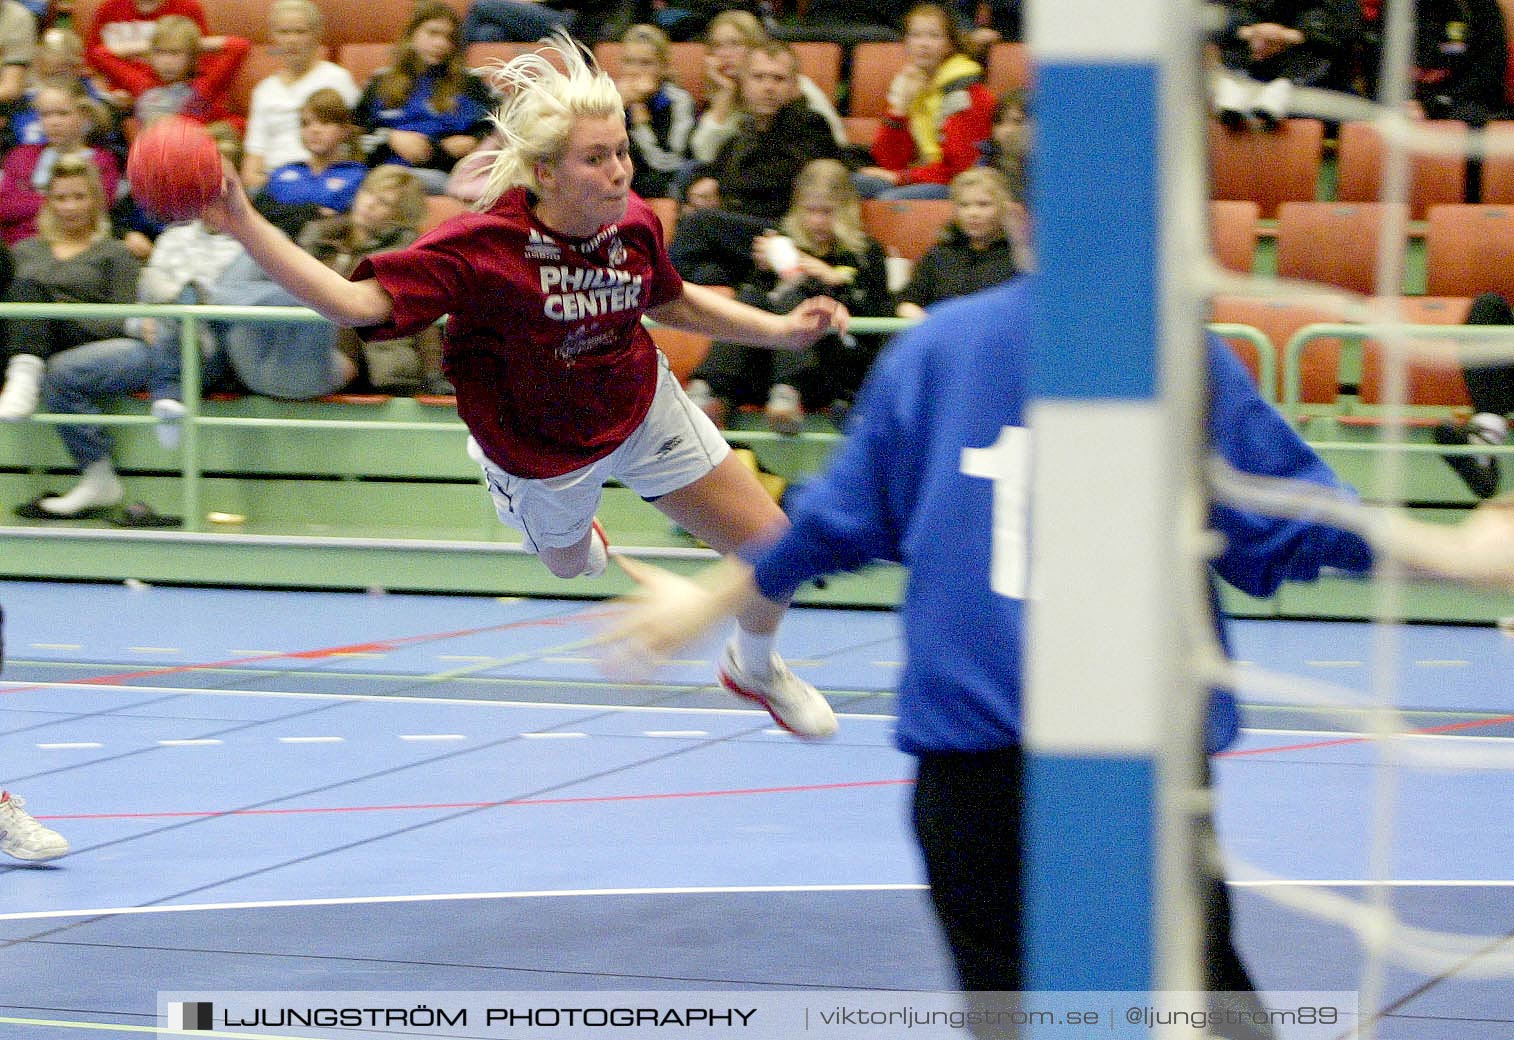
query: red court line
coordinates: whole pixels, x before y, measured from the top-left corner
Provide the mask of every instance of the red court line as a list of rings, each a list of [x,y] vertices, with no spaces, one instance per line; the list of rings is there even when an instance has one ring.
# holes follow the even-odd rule
[[[1220,752],[1214,757],[1223,758],[1251,757],[1260,755],[1309,750],[1368,743],[1377,739],[1375,735],[1365,735],[1254,749]],[[1514,714],[1406,730],[1401,735],[1427,735],[1479,728],[1510,723],[1514,723]]]
[[[38,816],[38,819],[70,821],[120,819],[203,818],[229,816],[247,816],[447,810],[524,806],[546,806],[765,795],[845,790],[914,784],[912,779],[893,779],[755,788],[530,799],[496,801],[378,805],[208,811],[183,811],[77,814]]]
[[[568,616],[517,621],[446,632],[421,634],[347,645],[253,656],[216,662],[178,665],[71,680],[75,684],[117,685],[134,680],[234,667],[280,660],[317,660],[348,654],[382,652],[413,644],[530,627],[555,627],[585,622],[602,615],[604,611],[590,611]],[[41,685],[23,685],[0,688],[0,695],[4,695],[52,688],[53,684]]]

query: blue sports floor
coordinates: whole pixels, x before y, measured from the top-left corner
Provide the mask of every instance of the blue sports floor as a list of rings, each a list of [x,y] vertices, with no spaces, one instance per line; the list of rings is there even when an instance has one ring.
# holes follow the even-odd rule
[[[910,761],[891,746],[892,687],[900,652],[895,618],[888,613],[796,610],[782,640],[790,665],[828,692],[844,719],[836,741],[803,745],[712,685],[714,642],[667,669],[659,684],[629,687],[606,682],[584,650],[602,603],[1,582],[8,662],[0,688],[0,785],[25,795],[37,816],[68,836],[75,851],[50,865],[0,862],[0,1040],[119,1034],[156,1023],[159,990],[950,989],[951,981],[905,822]],[[1402,628],[1397,700],[1419,735],[1401,744],[1437,757],[1389,763],[1395,819],[1387,851],[1390,904],[1412,925],[1486,936],[1453,963],[1418,971],[1395,967],[1374,1006],[1377,1036],[1399,1040],[1505,1040],[1514,1035],[1514,973],[1480,977],[1514,952],[1514,640],[1488,628]],[[1261,986],[1278,991],[1358,989],[1363,957],[1344,928],[1275,901],[1276,894],[1326,892],[1366,900],[1377,753],[1337,712],[1315,716],[1246,696],[1248,734],[1218,766],[1221,835],[1230,860],[1244,952]],[[1365,689],[1371,680],[1372,630],[1345,623],[1243,622],[1234,626],[1239,656],[1266,668]],[[1311,886],[1256,881],[1255,870]]]

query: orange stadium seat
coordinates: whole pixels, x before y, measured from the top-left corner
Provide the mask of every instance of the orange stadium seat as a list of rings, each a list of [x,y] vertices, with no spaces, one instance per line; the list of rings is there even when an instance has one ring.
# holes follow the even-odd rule
[[[985,64],[985,84],[997,98],[1010,88],[1027,88],[1032,85],[1034,70],[1029,46],[1025,43],[1006,41],[993,44],[989,48]]]
[[[1285,349],[1292,337],[1301,329],[1311,324],[1341,321],[1345,303],[1326,298],[1302,299],[1268,298],[1221,295],[1213,299],[1212,320],[1217,323],[1246,325],[1258,329],[1274,346],[1278,362],[1277,371],[1279,383],[1274,392],[1276,400],[1284,400]],[[1333,404],[1338,397],[1341,342],[1337,339],[1316,339],[1309,343],[1300,359],[1300,402],[1307,404]],[[1245,341],[1231,340],[1230,344],[1237,354],[1254,365],[1254,352]]]
[[[847,114],[854,116],[871,116],[880,117],[885,114],[888,88],[894,76],[905,64],[903,43],[879,42],[863,42],[853,48]]]
[[[1417,358],[1406,365],[1406,404],[1471,408],[1471,402],[1454,343],[1420,343],[1442,356],[1428,360]],[[1472,301],[1463,297],[1401,297],[1398,301],[1402,322],[1416,325],[1457,325],[1465,323]],[[1385,352],[1382,344],[1374,339],[1363,342],[1362,368],[1359,387],[1360,402],[1367,405],[1387,404]]]
[[[1258,202],[1263,220],[1276,218],[1279,204],[1286,201],[1309,201],[1315,199],[1322,159],[1323,123],[1316,119],[1287,119],[1274,132],[1230,131],[1214,120],[1211,124],[1209,142],[1211,177],[1211,198],[1219,200],[1244,200]]]
[[[812,80],[835,104],[840,84],[842,49],[837,43],[823,41],[790,42],[798,60],[800,73]]]
[[[1380,238],[1384,224],[1396,215],[1401,228],[1407,218],[1406,206],[1381,203],[1289,202],[1279,207],[1276,246],[1277,270],[1280,276],[1325,284],[1368,295],[1376,290],[1376,270],[1380,254]]]
[[[1429,210],[1426,237],[1426,294],[1433,296],[1474,296],[1494,290],[1514,300],[1514,207],[1488,204],[1436,205]]]
[[[915,262],[939,240],[941,231],[952,218],[952,203],[948,200],[887,200],[872,199],[861,202],[863,228],[890,253]]]
[[[389,65],[393,49],[393,43],[370,42],[344,43],[337,52],[337,63],[350,72],[360,89],[365,87],[376,72]]]
[[[1257,223],[1260,211],[1259,204],[1249,201],[1230,200],[1210,202],[1210,220],[1211,246],[1217,262],[1223,267],[1245,274],[1251,273],[1258,236]]]
[[[1337,200],[1347,202],[1375,202],[1381,200],[1383,168],[1387,147],[1379,131],[1368,123],[1354,122],[1341,125],[1337,158]],[[1465,202],[1468,172],[1464,154],[1450,155],[1413,155],[1409,159],[1410,177],[1409,201],[1412,219],[1423,219],[1431,205]],[[1468,131],[1465,123],[1449,120],[1431,120],[1418,124],[1460,148],[1466,146]]]
[[[1514,204],[1514,153],[1499,155],[1493,153],[1493,149],[1500,146],[1507,149],[1514,148],[1514,121],[1492,121],[1487,124],[1485,138],[1490,148],[1482,160],[1480,201],[1486,204]]]

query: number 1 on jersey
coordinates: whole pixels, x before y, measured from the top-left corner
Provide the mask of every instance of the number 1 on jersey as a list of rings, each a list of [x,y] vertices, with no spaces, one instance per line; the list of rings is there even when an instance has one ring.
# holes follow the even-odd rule
[[[1005,426],[994,444],[984,448],[963,448],[961,455],[960,471],[967,476],[989,479],[993,484],[991,555],[991,587],[994,592],[1015,599],[1027,599],[1029,575],[1028,539],[1031,450],[1030,432],[1027,428]]]

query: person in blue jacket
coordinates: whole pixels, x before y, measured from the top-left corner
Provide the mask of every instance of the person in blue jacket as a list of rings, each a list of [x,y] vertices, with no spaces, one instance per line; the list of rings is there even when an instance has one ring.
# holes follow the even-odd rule
[[[825,474],[806,486],[789,508],[790,526],[726,562],[707,590],[634,561],[619,561],[644,587],[645,599],[610,637],[642,653],[666,654],[705,624],[754,595],[785,602],[806,580],[880,560],[902,563],[911,572],[901,609],[906,653],[898,690],[896,743],[919,761],[912,816],[931,891],[964,991],[1022,989],[1020,851],[1024,603],[989,587],[994,482],[962,473],[963,450],[994,445],[1005,427],[1024,427],[1029,390],[1032,275],[942,305],[885,350],[864,388],[847,439]],[[1373,565],[1373,553],[1363,538],[1322,524],[1250,514],[1216,504],[1209,520],[1226,545],[1212,566],[1220,577],[1254,596],[1268,596],[1285,580],[1311,580],[1325,567],[1361,573]],[[1257,393],[1245,369],[1217,339],[1209,337],[1207,358],[1210,386],[1209,438],[1219,455],[1243,473],[1302,480],[1348,495],[1325,464]],[[1214,876],[1208,886],[1206,969],[1211,991],[1248,993],[1254,987],[1230,939],[1230,909],[1222,878]],[[1213,695],[1206,731],[1211,754],[1232,743],[1239,729],[1234,697],[1222,690]]]

